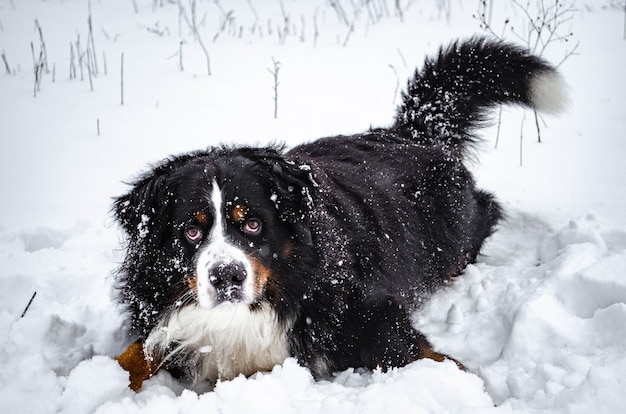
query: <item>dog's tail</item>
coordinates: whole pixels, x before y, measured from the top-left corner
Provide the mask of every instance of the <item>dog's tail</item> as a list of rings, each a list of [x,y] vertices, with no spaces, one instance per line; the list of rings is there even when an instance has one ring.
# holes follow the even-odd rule
[[[416,71],[414,78],[409,81],[407,90],[403,95],[403,103],[397,110],[394,127],[402,133],[407,134],[421,144],[444,144],[462,154],[476,139],[473,130],[483,124],[489,109],[498,104],[519,104],[542,112],[557,113],[564,109],[567,102],[564,83],[556,69],[546,61],[517,46],[499,41],[482,38],[472,38],[468,40],[454,42],[450,46],[441,49],[436,57],[426,60],[422,71]]]

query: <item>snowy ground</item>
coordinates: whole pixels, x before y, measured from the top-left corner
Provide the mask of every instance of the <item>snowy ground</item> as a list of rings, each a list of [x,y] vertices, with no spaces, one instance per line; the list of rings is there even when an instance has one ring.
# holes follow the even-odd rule
[[[355,132],[389,123],[398,99],[397,90],[427,53],[453,38],[481,32],[473,16],[478,2],[415,1],[404,13],[403,22],[394,13],[393,0],[367,3],[388,6],[390,15],[372,24],[372,9],[364,8],[355,16],[351,1],[342,2],[353,32],[325,2],[266,1],[198,1],[197,19],[201,37],[210,52],[212,76],[208,77],[205,57],[173,3],[143,0],[91,0],[95,55],[99,67],[91,89],[87,75],[70,80],[70,44],[79,39],[83,52],[88,42],[87,0],[0,0],[0,47],[12,74],[0,63],[0,347],[0,412],[8,413],[337,412],[508,412],[617,413],[626,407],[626,173],[624,131],[626,127],[626,46],[623,11],[607,2],[579,2],[571,27],[579,51],[560,67],[570,86],[571,108],[562,118],[545,118],[542,144],[535,143],[533,114],[510,108],[505,111],[498,149],[494,150],[495,126],[485,131],[485,145],[474,168],[480,183],[497,194],[507,207],[509,217],[484,248],[484,255],[448,290],[436,296],[414,320],[440,350],[463,362],[470,370],[462,373],[452,364],[424,360],[387,373],[341,372],[334,381],[315,382],[293,359],[269,372],[218,384],[214,391],[200,394],[184,390],[164,372],[148,382],[137,395],[127,389],[126,375],[112,358],[126,346],[120,318],[110,298],[111,274],[120,260],[119,236],[108,212],[111,198],[125,190],[124,181],[166,155],[224,142],[249,143],[286,142],[289,146],[324,135]],[[37,56],[41,46],[35,18],[43,31],[49,67],[35,99],[31,41]],[[522,28],[523,15],[508,2],[500,2],[492,20],[499,28],[506,17]],[[272,58],[281,62],[277,120],[273,119]],[[557,43],[545,53],[559,62],[567,45]],[[524,126],[523,167],[518,166],[521,122]],[[124,58],[124,105],[120,105],[121,54]],[[222,19],[232,8],[234,19],[220,32]],[[278,39],[285,26],[281,3],[289,20],[287,37]],[[20,317],[33,293],[37,293],[24,317]],[[183,70],[178,55],[182,40]]]

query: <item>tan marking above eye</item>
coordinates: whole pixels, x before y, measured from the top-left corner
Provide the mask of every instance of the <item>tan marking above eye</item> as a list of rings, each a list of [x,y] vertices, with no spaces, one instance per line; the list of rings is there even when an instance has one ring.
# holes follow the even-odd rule
[[[231,211],[231,217],[234,222],[240,222],[244,220],[246,213],[247,210],[245,206],[240,204],[237,204]]]
[[[282,252],[283,257],[285,257],[287,258],[292,256],[294,252],[294,246],[292,242],[288,241],[287,241],[283,247]]]
[[[197,213],[196,211],[195,217],[198,223],[204,225],[206,225],[208,222],[208,218],[205,212],[203,211],[198,211]]]

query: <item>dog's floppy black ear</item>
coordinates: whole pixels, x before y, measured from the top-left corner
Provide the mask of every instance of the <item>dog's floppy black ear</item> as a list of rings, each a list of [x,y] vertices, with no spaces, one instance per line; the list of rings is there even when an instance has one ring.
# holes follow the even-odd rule
[[[285,159],[282,155],[280,150],[272,148],[255,149],[243,154],[256,163],[264,169],[264,175],[267,175],[267,183],[271,188],[273,193],[272,198],[276,205],[280,213],[281,220],[294,224],[302,219],[310,204],[310,197],[309,192],[312,185],[312,181],[310,177],[310,170],[306,167]]]
[[[270,162],[270,172],[273,177],[274,190],[277,196],[276,201],[279,205],[281,219],[291,222],[301,221],[310,204],[310,196],[309,192],[311,187],[310,172],[305,167],[282,160],[274,160]]]
[[[149,233],[152,237],[157,236],[153,230],[160,228],[159,223],[165,214],[168,203],[167,175],[159,174],[154,173],[143,177],[133,184],[133,188],[130,192],[115,199],[113,206],[113,213],[115,217],[130,237],[135,240],[145,238]]]

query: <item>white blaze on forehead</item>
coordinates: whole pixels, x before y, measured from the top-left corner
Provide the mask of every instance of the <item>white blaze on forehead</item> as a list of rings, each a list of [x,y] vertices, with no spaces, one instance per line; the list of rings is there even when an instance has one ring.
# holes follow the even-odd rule
[[[251,303],[254,298],[253,290],[254,284],[252,266],[246,254],[239,248],[229,242],[226,236],[226,223],[223,215],[224,207],[222,192],[217,183],[213,180],[210,200],[214,214],[213,226],[210,231],[206,244],[201,247],[196,266],[196,277],[199,305],[205,308],[213,308],[216,304],[216,291],[211,281],[210,270],[220,265],[235,263],[243,265],[247,276],[241,287],[242,303]]]
[[[212,242],[224,239],[224,219],[222,215],[223,208],[222,191],[214,180],[212,183],[211,200],[210,199],[214,212],[214,216],[215,218],[213,227],[211,230],[210,237]]]

